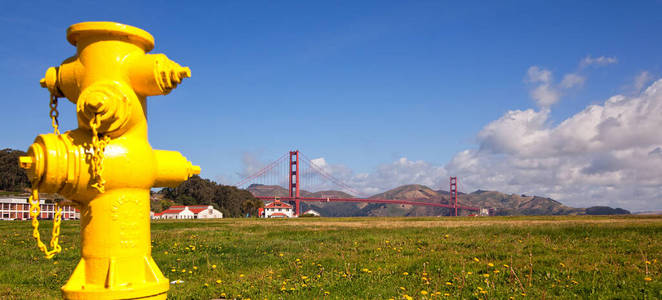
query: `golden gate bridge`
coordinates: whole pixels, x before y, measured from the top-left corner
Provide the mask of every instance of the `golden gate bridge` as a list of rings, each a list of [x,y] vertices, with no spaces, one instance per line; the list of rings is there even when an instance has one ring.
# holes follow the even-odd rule
[[[435,203],[423,198],[419,199],[391,199],[348,197],[301,197],[302,186],[314,186],[324,182],[329,182],[338,187],[343,191],[356,196],[362,195],[358,191],[330,174],[298,150],[294,150],[283,155],[256,172],[236,183],[236,187],[247,187],[253,184],[258,184],[282,186],[288,186],[288,196],[275,195],[255,197],[262,200],[279,200],[294,203],[296,216],[300,216],[300,202],[340,202],[373,203],[403,205],[423,206],[449,208],[451,216],[458,216],[458,210],[479,211],[480,208],[458,204],[457,177],[449,177],[449,200],[445,203]]]

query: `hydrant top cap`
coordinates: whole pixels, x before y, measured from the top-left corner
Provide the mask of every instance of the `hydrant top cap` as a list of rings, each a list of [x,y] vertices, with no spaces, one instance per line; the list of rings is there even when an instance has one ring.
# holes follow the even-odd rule
[[[143,48],[145,52],[151,51],[154,47],[154,39],[152,35],[145,31],[139,28],[115,22],[82,22],[70,26],[67,30],[67,39],[72,45],[76,46],[79,39],[84,36],[98,35],[115,36],[123,39],[127,39],[130,42],[137,44]]]

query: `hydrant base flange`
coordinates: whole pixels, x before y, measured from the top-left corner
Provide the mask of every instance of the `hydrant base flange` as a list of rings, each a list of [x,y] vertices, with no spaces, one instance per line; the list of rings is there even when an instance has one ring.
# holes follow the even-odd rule
[[[136,265],[124,266],[139,272],[145,271],[145,282],[138,285],[120,282],[120,266],[122,260],[113,258],[99,262],[90,262],[82,258],[70,278],[66,285],[61,288],[63,295],[65,299],[166,299],[167,293],[169,286],[168,279],[164,277],[151,257],[143,257],[143,269]],[[92,267],[99,268],[98,264],[103,263],[107,264],[107,276],[102,285],[91,285],[86,283],[86,264],[92,263]],[[123,264],[131,263],[125,260]]]

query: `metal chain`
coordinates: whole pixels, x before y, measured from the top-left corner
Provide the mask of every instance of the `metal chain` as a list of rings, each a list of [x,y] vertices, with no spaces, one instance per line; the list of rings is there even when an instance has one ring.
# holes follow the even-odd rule
[[[56,201],[55,212],[53,220],[52,237],[50,242],[51,250],[48,250],[47,246],[41,241],[39,230],[39,223],[38,218],[41,213],[38,188],[39,184],[38,178],[33,182],[31,194],[28,200],[30,207],[29,213],[32,220],[32,224],[33,230],[32,235],[37,242],[38,248],[44,253],[46,258],[50,259],[57,253],[61,253],[61,247],[59,244],[59,240],[62,208],[59,201]],[[59,114],[57,110],[58,98],[51,92],[49,105],[50,107],[50,116],[55,134],[60,135],[58,118]]]
[[[60,135],[59,128],[59,124],[58,119],[59,113],[57,109],[58,102],[58,98],[55,94],[51,93],[50,96],[50,104],[49,102],[50,110],[50,117],[52,121],[52,125],[54,129],[54,133],[58,135]]]
[[[92,151],[93,151],[90,165],[92,170],[92,181],[94,182],[91,186],[98,190],[101,194],[105,192],[105,181],[102,176],[103,172],[103,163],[105,148],[110,141],[110,137],[104,135],[99,138],[98,129],[100,125],[101,120],[99,118],[99,114],[95,114],[91,120],[89,125],[92,131]]]
[[[38,183],[34,183],[32,186],[32,193],[29,198],[30,208],[30,214],[32,221],[33,230],[32,235],[37,242],[38,248],[44,253],[46,258],[50,259],[57,253],[61,253],[61,247],[59,244],[60,227],[62,208],[59,202],[56,202],[55,213],[53,220],[52,237],[50,242],[51,250],[48,250],[47,246],[41,241],[40,234],[38,230],[39,225],[38,216],[40,215],[41,211],[39,203]]]

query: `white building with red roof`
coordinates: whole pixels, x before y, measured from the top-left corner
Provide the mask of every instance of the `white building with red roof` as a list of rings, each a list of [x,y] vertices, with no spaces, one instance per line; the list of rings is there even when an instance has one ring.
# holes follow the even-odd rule
[[[219,218],[223,218],[223,214],[218,210],[214,209],[212,205],[194,205],[190,206],[172,206],[166,210],[160,213],[156,213],[151,217],[154,219],[198,219]]]
[[[276,198],[276,201],[265,204],[263,211],[260,217],[267,218],[290,218],[294,217],[294,211],[293,206],[287,203],[282,202]]]

